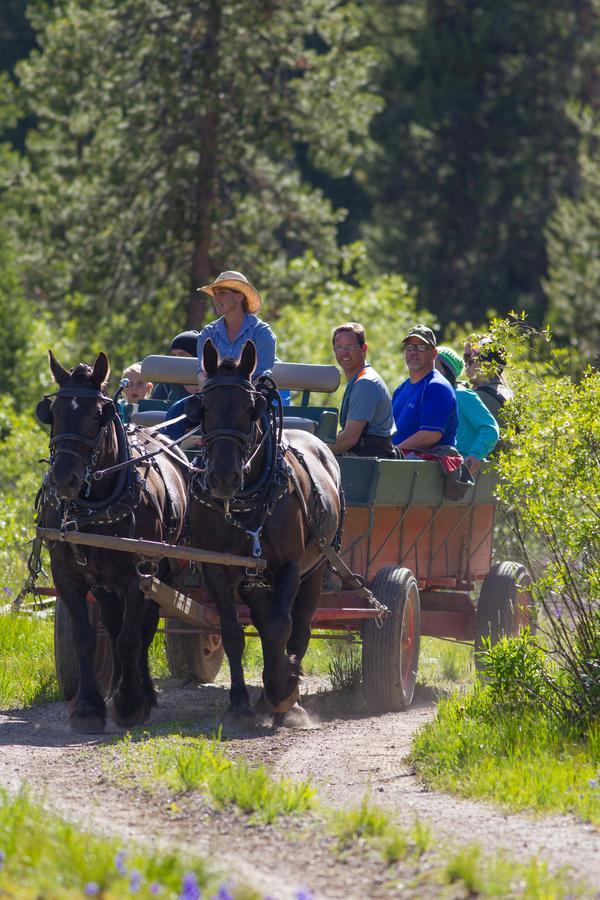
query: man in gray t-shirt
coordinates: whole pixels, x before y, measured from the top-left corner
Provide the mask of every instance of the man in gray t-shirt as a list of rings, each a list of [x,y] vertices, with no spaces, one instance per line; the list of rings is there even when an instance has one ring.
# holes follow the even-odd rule
[[[357,455],[384,458],[393,458],[395,454],[390,437],[393,421],[390,395],[384,381],[366,361],[367,347],[364,328],[358,323],[347,322],[335,329],[332,342],[336,358],[346,377],[347,384],[340,410],[340,424],[342,429],[330,448],[337,455],[347,452]]]

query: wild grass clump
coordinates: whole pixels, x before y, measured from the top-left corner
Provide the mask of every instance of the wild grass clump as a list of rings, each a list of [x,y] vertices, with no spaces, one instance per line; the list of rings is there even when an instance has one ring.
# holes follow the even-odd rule
[[[422,637],[419,664],[419,683],[443,690],[456,689],[457,686],[466,686],[472,683],[474,670],[472,646],[429,637]]]
[[[209,876],[207,867],[202,860],[187,861],[178,853],[156,853],[133,847],[124,850],[120,842],[98,838],[82,832],[73,826],[49,814],[23,793],[11,800],[5,792],[0,791],[0,895],[10,897],[44,897],[56,900],[86,896],[113,898],[130,896],[134,893],[142,899],[157,896],[182,896],[186,884],[190,887],[189,896],[200,897],[200,891],[217,884],[215,878]],[[250,898],[248,890],[236,896]],[[191,890],[192,885],[197,889],[194,895]]]
[[[351,644],[336,642],[331,642],[329,664],[328,669],[333,690],[348,691],[356,690],[361,686],[362,676],[362,662],[359,648]]]
[[[16,613],[0,614],[0,705],[2,709],[16,708],[61,699],[55,673],[53,650],[53,624],[51,620],[35,618]]]
[[[600,764],[598,726],[591,726],[583,737],[577,729],[567,732],[563,721],[548,714],[547,708],[537,702],[535,693],[528,692],[526,676],[542,679],[539,691],[546,682],[540,664],[539,651],[525,632],[520,637],[504,639],[489,652],[485,673],[487,680],[478,684],[469,695],[455,695],[439,704],[437,718],[416,736],[411,753],[411,761],[425,779],[441,789],[455,791],[466,796],[489,799],[514,809],[535,809],[540,811],[571,813],[586,821],[600,823],[600,792],[598,781]]]
[[[134,780],[146,791],[153,793],[165,787],[176,801],[186,794],[196,791],[208,797],[219,807],[232,806],[261,821],[271,823],[281,816],[304,812],[314,806],[316,794],[310,784],[285,778],[273,779],[263,766],[252,766],[244,761],[233,761],[227,758],[226,745],[218,738],[192,737],[178,735],[165,737],[146,736],[140,740],[125,739],[105,749],[110,755],[108,764],[121,775]]]

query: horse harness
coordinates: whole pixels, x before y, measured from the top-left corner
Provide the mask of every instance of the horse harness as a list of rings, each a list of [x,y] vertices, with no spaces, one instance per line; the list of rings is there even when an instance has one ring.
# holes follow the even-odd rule
[[[65,432],[50,438],[50,468],[46,473],[35,501],[37,520],[41,520],[49,509],[54,509],[60,520],[60,529],[64,531],[82,530],[93,525],[110,525],[129,518],[129,538],[135,534],[135,508],[144,502],[152,505],[165,529],[164,538],[170,542],[180,531],[179,518],[164,474],[154,458],[147,459],[146,448],[140,439],[140,431],[136,426],[128,425],[126,430],[116,411],[105,423],[101,423],[96,437],[92,439],[75,433]],[[60,454],[72,455],[84,463],[84,495],[68,501],[59,500],[50,484],[50,470],[56,458]],[[62,388],[57,392],[44,398],[40,419],[52,424],[50,396],[101,399],[114,406],[114,401],[100,391],[87,388]],[[118,464],[105,470],[96,469],[101,446],[107,427],[112,423],[116,428]],[[118,470],[117,484],[107,499],[95,500],[90,499],[92,480],[98,481],[112,470]],[[147,489],[146,484],[151,467],[161,477],[165,488],[166,508],[162,510],[153,492]],[[39,558],[42,540],[36,537],[28,565],[32,578],[40,572]],[[65,441],[73,441],[88,446],[91,452],[87,458],[77,451],[59,446]],[[87,565],[86,553],[76,544],[69,544],[78,564],[82,566]],[[188,465],[184,454],[176,455],[168,447],[162,447],[181,464]],[[155,444],[160,445],[155,439],[150,439]],[[144,441],[149,439],[145,434]]]

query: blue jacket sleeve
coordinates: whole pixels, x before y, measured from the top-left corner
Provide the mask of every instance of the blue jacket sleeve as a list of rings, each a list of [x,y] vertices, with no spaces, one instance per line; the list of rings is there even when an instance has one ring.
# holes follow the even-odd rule
[[[472,436],[468,447],[464,448],[463,456],[472,456],[480,460],[487,456],[495,447],[499,438],[499,428],[497,422],[480,397],[473,390],[466,390],[456,393],[459,405],[459,416],[465,419]]]
[[[257,364],[254,377],[264,374],[265,371],[272,370],[275,362],[276,348],[276,338],[274,333],[268,324],[262,321],[257,324],[253,337],[256,348],[257,358]]]

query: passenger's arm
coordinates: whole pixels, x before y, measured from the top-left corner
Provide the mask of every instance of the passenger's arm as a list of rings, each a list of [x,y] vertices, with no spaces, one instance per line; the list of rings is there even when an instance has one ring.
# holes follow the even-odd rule
[[[339,432],[334,443],[328,445],[334,454],[338,455],[352,449],[358,443],[367,422],[359,420],[348,419],[343,430]]]
[[[432,447],[438,443],[443,433],[442,431],[433,431],[425,429],[421,429],[408,437],[398,444],[399,449],[405,451],[415,450],[419,449],[423,450]]]

